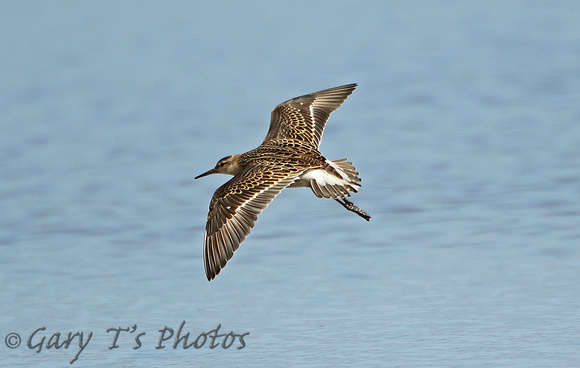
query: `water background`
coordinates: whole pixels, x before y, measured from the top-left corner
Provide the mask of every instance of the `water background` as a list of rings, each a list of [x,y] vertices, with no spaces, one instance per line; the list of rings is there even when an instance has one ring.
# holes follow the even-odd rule
[[[300,367],[571,367],[580,366],[580,5],[579,1],[309,2],[1,1],[0,16],[0,367],[67,367],[78,351],[78,336],[68,348],[47,348],[51,336],[60,331],[60,344],[69,331],[94,334],[74,367],[157,367],[161,366]],[[193,177],[211,168],[219,158],[252,149],[264,139],[273,106],[291,97],[354,81],[360,86],[330,119],[320,149],[330,159],[350,158],[360,172],[364,184],[352,201],[373,217],[369,223],[328,200],[319,200],[307,189],[285,191],[263,213],[253,231],[218,278],[209,284],[203,272],[202,245],[207,206],[214,190],[229,178],[217,175],[194,181]],[[243,350],[239,338],[229,347],[173,348],[170,338],[158,349],[162,329],[167,326],[176,331],[184,320],[182,336],[190,332],[189,342],[222,324],[219,333],[245,334]],[[134,327],[135,332],[122,332],[114,349],[112,328]]]

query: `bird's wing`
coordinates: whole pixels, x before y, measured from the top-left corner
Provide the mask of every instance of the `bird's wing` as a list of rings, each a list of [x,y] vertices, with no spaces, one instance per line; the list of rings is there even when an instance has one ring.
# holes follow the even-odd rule
[[[206,226],[204,244],[204,262],[207,279],[211,281],[220,271],[232,257],[235,252],[253,227],[257,217],[282,190],[294,182],[301,172],[297,170],[291,171],[256,165],[247,167],[215,191],[210,203]]]
[[[273,139],[282,138],[293,138],[302,140],[307,142],[318,148],[325,125],[331,113],[336,110],[353,91],[357,84],[355,83],[327,89],[291,99],[280,104],[272,110],[269,130],[264,140],[266,142]]]

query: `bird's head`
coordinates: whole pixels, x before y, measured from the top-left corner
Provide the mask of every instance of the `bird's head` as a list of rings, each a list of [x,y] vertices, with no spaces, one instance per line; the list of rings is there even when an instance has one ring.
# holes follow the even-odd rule
[[[221,173],[222,174],[236,175],[242,168],[240,164],[240,155],[236,154],[236,155],[227,156],[219,160],[214,168],[196,177],[193,179],[197,179],[208,175]]]

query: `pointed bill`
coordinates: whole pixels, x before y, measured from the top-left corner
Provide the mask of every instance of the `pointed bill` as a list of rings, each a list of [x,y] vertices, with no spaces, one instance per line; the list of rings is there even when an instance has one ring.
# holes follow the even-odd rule
[[[203,177],[216,173],[216,169],[214,168],[212,169],[211,169],[195,177],[194,180],[199,178]]]

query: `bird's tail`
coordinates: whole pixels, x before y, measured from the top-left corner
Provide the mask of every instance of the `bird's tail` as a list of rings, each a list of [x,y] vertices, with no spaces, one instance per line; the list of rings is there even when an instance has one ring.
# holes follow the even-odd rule
[[[342,198],[350,196],[350,192],[356,193],[361,181],[355,168],[352,163],[345,159],[333,161],[326,160],[327,165],[326,168],[317,169],[312,172],[309,178],[310,186],[316,196],[320,198]]]

